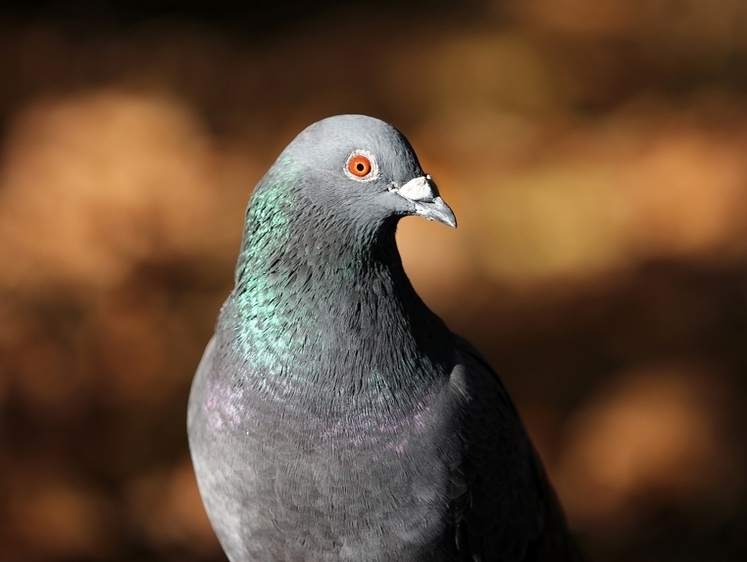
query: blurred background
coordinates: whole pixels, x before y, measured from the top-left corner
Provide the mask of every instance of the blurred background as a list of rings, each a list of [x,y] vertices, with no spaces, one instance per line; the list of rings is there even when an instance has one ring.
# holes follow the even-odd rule
[[[398,236],[406,268],[427,303],[489,356],[514,397],[585,550],[597,561],[747,561],[747,0],[524,0],[304,2],[126,0],[59,0],[0,7],[0,561],[224,561],[200,504],[186,446],[185,413],[190,380],[230,286],[249,192],[282,148],[307,124],[334,113],[363,112],[391,121],[408,136],[460,221],[456,231],[420,220],[403,220]]]

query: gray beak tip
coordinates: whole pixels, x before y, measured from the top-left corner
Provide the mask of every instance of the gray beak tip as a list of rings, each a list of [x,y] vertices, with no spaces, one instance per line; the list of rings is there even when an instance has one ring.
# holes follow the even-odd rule
[[[432,201],[420,201],[416,202],[416,214],[424,217],[432,221],[436,221],[453,228],[457,227],[457,220],[451,208],[442,200],[440,196],[436,196]]]
[[[435,209],[431,209],[429,213],[422,215],[431,221],[436,221],[453,228],[457,228],[457,220],[452,210],[446,204],[441,201],[442,207]]]

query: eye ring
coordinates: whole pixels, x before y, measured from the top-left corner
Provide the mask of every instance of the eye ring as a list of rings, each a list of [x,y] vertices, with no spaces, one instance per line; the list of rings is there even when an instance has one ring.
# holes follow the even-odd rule
[[[370,181],[378,178],[379,172],[377,163],[375,157],[367,151],[361,150],[355,150],[349,156],[343,169],[348,177],[357,181]]]

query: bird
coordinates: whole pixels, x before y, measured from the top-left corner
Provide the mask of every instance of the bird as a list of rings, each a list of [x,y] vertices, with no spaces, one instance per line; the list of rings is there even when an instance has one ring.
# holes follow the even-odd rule
[[[433,179],[423,171],[411,143],[397,129],[382,120],[362,115],[337,115],[307,126],[281,153],[254,189],[247,210],[234,287],[219,313],[214,333],[197,368],[188,400],[188,440],[200,494],[220,544],[231,562],[269,561],[370,562],[512,562],[580,560],[580,556],[553,489],[515,407],[499,377],[478,349],[452,331],[420,298],[406,275],[395,239],[397,224],[402,217],[417,216],[456,228],[456,216],[442,198]]]

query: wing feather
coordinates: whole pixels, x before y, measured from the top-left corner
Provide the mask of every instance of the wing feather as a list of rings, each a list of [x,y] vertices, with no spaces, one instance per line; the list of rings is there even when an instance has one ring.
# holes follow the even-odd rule
[[[500,379],[484,357],[466,340],[457,337],[457,351],[461,360],[463,392],[468,396],[463,409],[462,429],[463,449],[462,465],[453,474],[454,486],[467,488],[465,492],[455,500],[453,506],[456,560],[478,562],[580,561],[581,557],[568,531],[560,506],[516,409]]]

